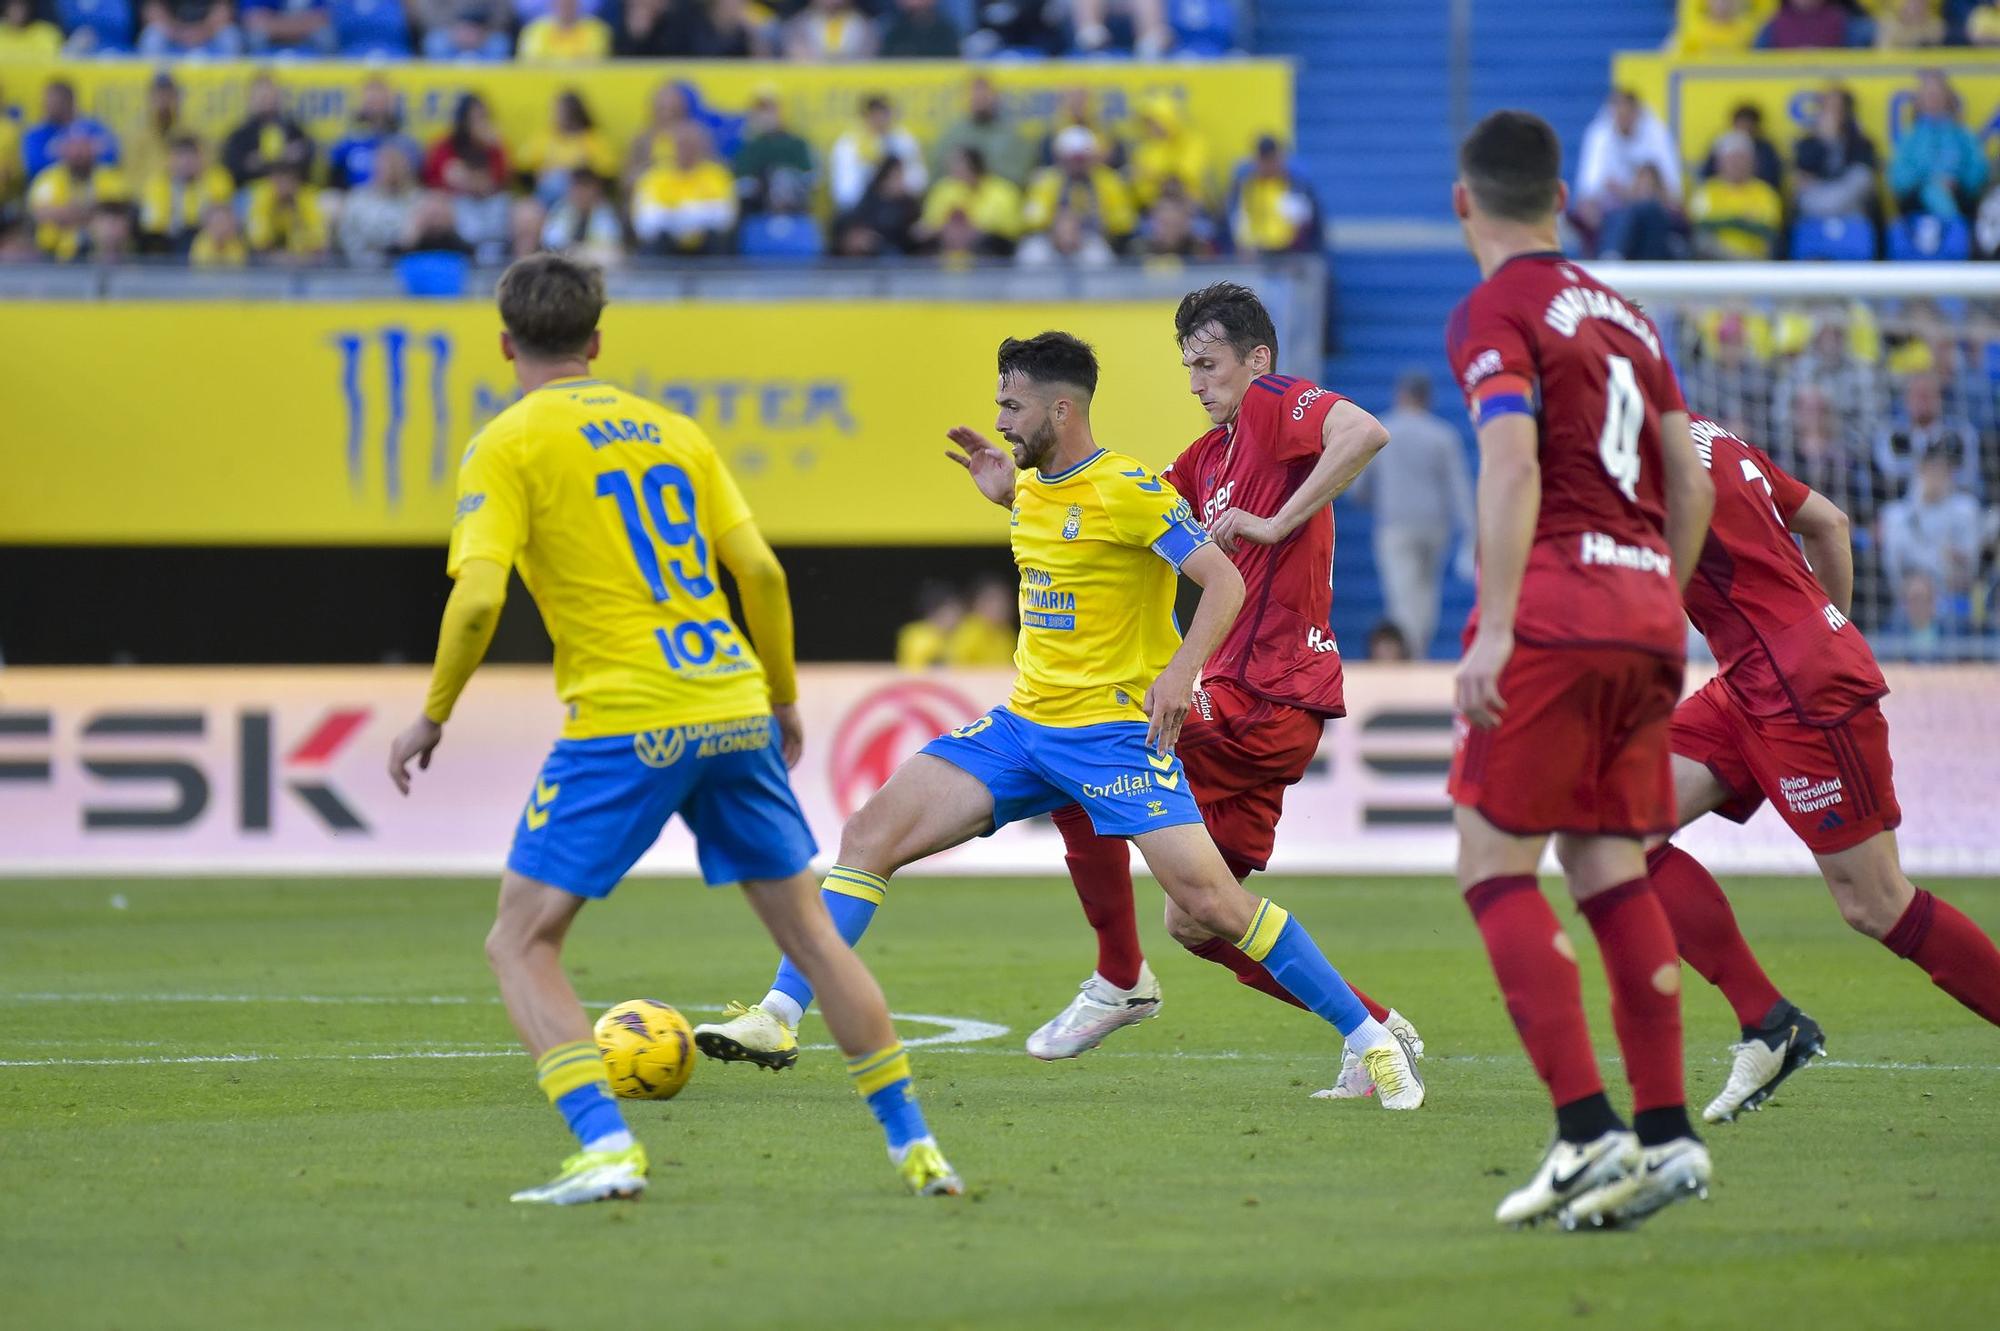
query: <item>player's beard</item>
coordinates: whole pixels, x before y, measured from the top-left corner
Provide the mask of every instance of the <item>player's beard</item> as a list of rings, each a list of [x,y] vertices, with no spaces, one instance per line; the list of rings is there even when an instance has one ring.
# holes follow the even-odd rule
[[[1009,441],[1014,447],[1015,460],[1018,470],[1027,470],[1040,467],[1056,449],[1057,435],[1052,421],[1046,417],[1032,437],[1025,440],[1009,435]]]

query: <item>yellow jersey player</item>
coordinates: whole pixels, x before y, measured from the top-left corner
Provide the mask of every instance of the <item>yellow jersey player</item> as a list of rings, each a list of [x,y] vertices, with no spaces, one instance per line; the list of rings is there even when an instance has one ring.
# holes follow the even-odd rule
[[[612,1097],[590,1024],[559,961],[563,939],[584,902],[607,896],[677,812],[694,832],[703,878],[712,885],[738,882],[777,943],[813,977],[854,1082],[884,1127],[892,1158],[911,1190],[928,1195],[963,1191],[927,1130],[881,991],[821,907],[808,866],[816,848],[785,771],[801,751],[786,578],[714,447],[692,421],[590,376],[605,293],[598,270],[560,255],[539,254],[513,264],[499,283],[502,354],[513,363],[524,395],[479,433],[464,457],[447,567],[454,580],[424,713],[393,741],[389,775],[407,795],[411,760],[426,768],[460,693],[483,656],[502,605],[510,566],[518,567],[555,645],[556,685],[568,719],[520,816],[486,950],[510,1016],[537,1065],[539,1083],[581,1143],[552,1182],[514,1194],[515,1202],[567,1204],[636,1196],[645,1188],[647,1163]],[[738,630],[717,580],[717,558],[738,580],[750,639]]]
[[[1020,579],[1016,687],[1007,703],[932,742],[902,766],[844,827],[839,856],[821,891],[842,937],[857,941],[886,897],[889,876],[907,864],[1025,818],[1080,803],[1100,835],[1131,838],[1176,907],[1263,964],[1306,1007],[1336,1026],[1379,1084],[1420,1086],[1408,1047],[1369,1015],[1296,918],[1242,888],[1208,835],[1173,747],[1189,711],[1201,666],[1221,643],[1243,601],[1245,583],[1231,560],[1213,544],[1178,491],[1135,461],[1097,446],[1088,415],[1099,372],[1092,349],[1068,333],[1050,332],[1000,346],[997,429],[1011,445],[1020,478],[965,463],[990,497],[1012,487],[1010,540]],[[796,1059],[795,1025],[817,988],[799,958],[787,957],[762,1003],[696,1029],[697,1044],[708,1056],[784,1067]],[[1177,572],[1203,587],[1203,595],[1184,642],[1173,624]],[[1002,454],[962,426],[949,436],[971,453]]]

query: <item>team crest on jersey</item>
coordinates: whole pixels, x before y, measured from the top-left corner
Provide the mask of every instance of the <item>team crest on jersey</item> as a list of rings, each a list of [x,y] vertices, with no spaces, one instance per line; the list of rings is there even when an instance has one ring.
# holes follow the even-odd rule
[[[1075,540],[1080,533],[1081,521],[1084,512],[1079,504],[1072,504],[1068,510],[1067,517],[1062,530],[1064,540]]]

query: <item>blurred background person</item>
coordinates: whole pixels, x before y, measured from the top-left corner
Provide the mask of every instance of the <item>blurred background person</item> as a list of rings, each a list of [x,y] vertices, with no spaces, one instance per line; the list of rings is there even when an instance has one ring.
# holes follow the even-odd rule
[[[938,579],[927,579],[919,585],[917,593],[917,617],[898,629],[894,653],[896,665],[906,671],[923,671],[947,664],[951,634],[966,614],[966,602],[949,583]]]
[[[896,123],[895,107],[885,95],[871,94],[863,102],[861,122],[842,133],[834,142],[828,158],[828,185],[830,198],[836,214],[855,208],[886,158],[895,157],[903,163],[903,182],[909,190],[920,195],[928,183],[921,147],[913,135]]]
[[[643,174],[634,189],[631,202],[632,227],[640,245],[652,253],[666,255],[715,254],[725,252],[739,213],[735,179],[727,167],[715,158],[706,128],[690,121],[676,132],[673,160]]]
[[[1472,488],[1464,441],[1459,431],[1431,410],[1432,384],[1424,371],[1408,369],[1398,380],[1394,407],[1380,418],[1391,439],[1357,479],[1352,491],[1372,509],[1375,560],[1382,582],[1386,614],[1413,653],[1428,656],[1439,618],[1442,583],[1456,539],[1468,556],[1475,527]]]
[[[1018,602],[1018,585],[1001,578],[989,576],[980,578],[974,585],[965,613],[948,633],[947,660],[952,666],[966,668],[1002,668],[1012,665],[1019,635],[1016,613]]]
[[[391,142],[373,156],[368,182],[348,194],[335,225],[341,252],[350,264],[360,267],[383,266],[404,242],[421,197],[414,156],[406,146]]]
[[[191,134],[181,134],[175,138],[163,169],[139,186],[139,230],[146,250],[184,257],[189,251],[211,204],[232,205],[235,185],[225,168],[207,162],[200,140]]]
[[[625,228],[609,192],[609,179],[583,167],[568,173],[563,197],[548,213],[539,237],[542,248],[573,254],[606,269],[615,268],[625,257]]]

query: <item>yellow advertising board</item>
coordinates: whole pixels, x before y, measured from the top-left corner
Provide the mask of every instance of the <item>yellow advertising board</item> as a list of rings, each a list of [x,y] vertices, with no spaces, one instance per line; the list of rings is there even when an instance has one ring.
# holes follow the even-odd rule
[[[639,132],[656,88],[677,82],[693,93],[700,107],[720,117],[740,117],[761,87],[776,88],[792,128],[822,149],[858,118],[861,99],[877,91],[892,97],[913,134],[927,142],[965,111],[968,69],[958,62],[918,61],[819,66],[738,61],[672,62],[617,61],[584,68],[410,62],[372,66],[356,62],[314,61],[276,67],[289,107],[324,145],[345,131],[364,80],[379,74],[402,94],[407,130],[426,143],[446,132],[458,96],[474,90],[489,100],[505,141],[516,148],[549,125],[555,95],[573,89],[581,93],[602,127],[622,149]],[[1170,96],[1212,145],[1217,173],[1226,173],[1264,132],[1290,139],[1293,125],[1292,69],[1282,60],[1239,59],[1204,62],[1021,62],[996,64],[987,71],[1026,125],[1048,118],[1066,88],[1089,87],[1105,120],[1116,124],[1149,96]],[[38,119],[42,87],[52,77],[73,83],[85,110],[122,134],[140,125],[153,66],[143,61],[0,62],[0,114],[11,112],[29,124]],[[183,87],[185,114],[195,131],[218,138],[243,118],[248,83],[261,66],[247,62],[180,62],[173,71]]]
[[[1665,119],[1690,169],[1704,159],[1715,138],[1729,127],[1734,109],[1747,101],[1762,109],[1766,133],[1788,158],[1795,138],[1810,131],[1822,91],[1835,83],[1854,93],[1860,125],[1875,142],[1885,167],[1894,145],[1914,120],[1916,80],[1922,69],[1943,69],[1962,100],[1965,124],[1989,146],[2000,133],[2000,61],[1987,51],[1924,51],[1918,60],[1908,53],[1843,50],[1756,53],[1732,57],[1679,58],[1655,53],[1621,53],[1614,62],[1614,84],[1631,89]]]
[[[0,543],[443,544],[452,518],[457,464],[473,431],[515,398],[513,376],[498,352],[497,317],[486,302],[308,303],[9,302],[0,321],[0,455]],[[1102,443],[1162,467],[1209,424],[1187,387],[1172,336],[1172,302],[1051,303],[822,302],[615,304],[605,314],[602,375],[695,418],[718,444],[771,537],[790,543],[1001,543],[1005,521],[941,455],[949,425],[992,425],[996,346],[1005,337],[1061,327],[1094,342],[1104,367],[1093,419]]]

